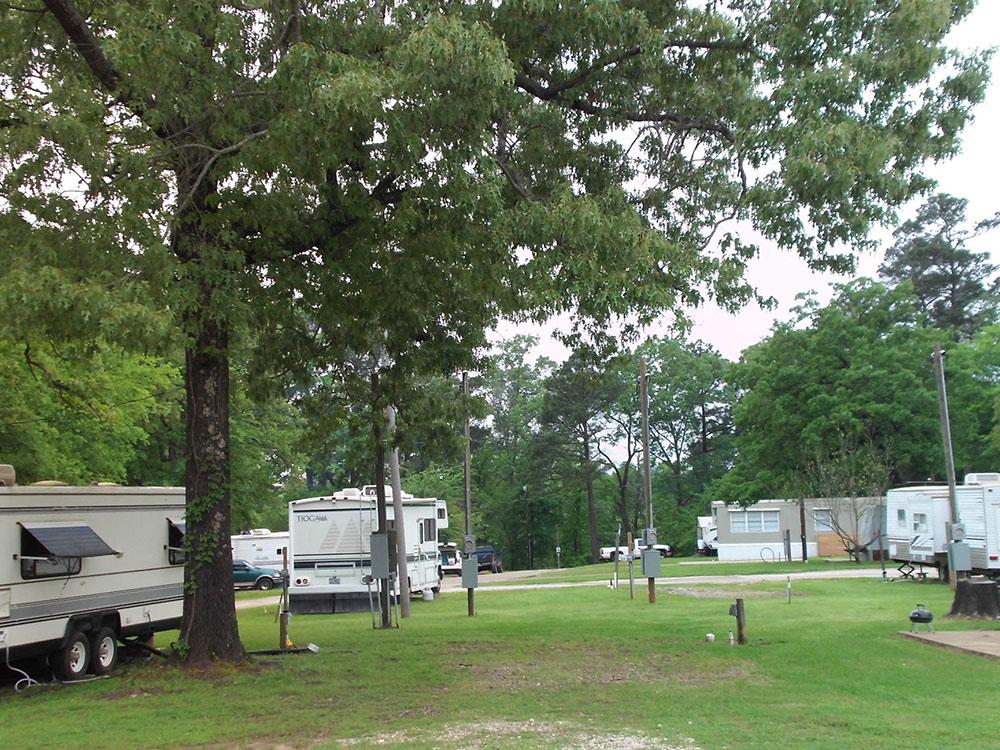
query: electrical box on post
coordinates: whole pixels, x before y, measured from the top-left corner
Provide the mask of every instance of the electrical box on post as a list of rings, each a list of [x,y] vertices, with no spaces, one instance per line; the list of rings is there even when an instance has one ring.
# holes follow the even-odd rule
[[[642,539],[644,547],[651,547],[657,543],[657,532],[655,528],[648,528],[643,530],[643,535]]]
[[[474,553],[470,556],[466,557],[462,559],[462,587],[469,589],[478,587],[478,557]]]
[[[373,578],[380,579],[386,579],[390,577],[390,567],[389,534],[385,532],[376,532],[371,534],[371,568]]]
[[[643,549],[642,554],[643,576],[647,578],[654,578],[661,576],[661,557],[658,550],[652,549]]]
[[[465,535],[463,539],[463,548],[464,554],[471,555],[475,554],[476,544],[474,536],[470,535]]]
[[[970,548],[968,543],[964,542],[953,542],[949,544],[949,557],[953,570],[957,572],[967,572],[972,569]]]

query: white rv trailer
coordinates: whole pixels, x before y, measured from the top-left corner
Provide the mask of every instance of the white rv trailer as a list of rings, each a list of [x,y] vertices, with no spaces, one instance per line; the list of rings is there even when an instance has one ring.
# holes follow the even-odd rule
[[[697,554],[702,555],[714,555],[718,553],[718,532],[716,518],[713,516],[697,516],[697,523],[696,531],[697,539]]]
[[[354,488],[345,489],[331,495],[294,501],[289,504],[290,543],[289,604],[292,613],[332,613],[367,610],[369,606],[369,588],[362,579],[371,573],[371,534],[377,530],[376,486],[366,486],[361,490]],[[438,591],[441,575],[438,546],[438,530],[449,526],[446,502],[433,498],[416,498],[404,491],[402,499],[410,592]],[[395,523],[391,488],[386,487],[387,513],[390,526]]]
[[[145,638],[155,632],[179,627],[183,605],[183,520],[185,497],[183,488],[88,486],[0,486],[0,648],[10,660],[46,654],[53,669],[62,679],[75,679],[90,671],[100,675],[111,671],[117,661],[117,642],[130,636]]]
[[[901,563],[905,562],[938,567],[943,571],[947,564],[948,537],[946,523],[952,518],[946,485],[924,485],[892,489],[887,492],[886,511],[886,526],[889,548],[889,557]],[[965,529],[965,540],[969,545],[973,571],[995,577],[1000,575],[1000,473],[979,473],[966,475],[964,484],[956,486],[956,498],[960,519]]]
[[[231,537],[232,556],[234,560],[244,560],[256,567],[272,568],[280,571],[283,563],[283,552],[289,547],[289,532],[273,532],[268,529],[251,529],[250,531]]]

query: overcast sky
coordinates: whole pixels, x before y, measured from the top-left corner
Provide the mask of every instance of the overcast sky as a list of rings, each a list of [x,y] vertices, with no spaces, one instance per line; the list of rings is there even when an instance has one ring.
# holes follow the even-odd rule
[[[793,254],[764,246],[760,256],[749,267],[749,280],[766,296],[773,296],[778,302],[777,308],[769,311],[750,306],[731,316],[709,303],[692,313],[695,326],[690,337],[708,342],[727,357],[736,361],[743,349],[767,336],[774,320],[788,318],[797,293],[813,290],[828,298],[832,284],[847,281],[847,277],[813,273]],[[967,216],[974,223],[1000,211],[1000,115],[1000,58],[1000,54],[992,60],[992,80],[984,101],[974,111],[975,119],[964,133],[962,152],[949,162],[928,166],[927,173],[938,182],[938,190],[969,200]],[[980,49],[1000,45],[1000,0],[980,0],[979,7],[949,38],[950,45],[963,50]],[[505,337],[517,332],[534,333],[543,339],[536,353],[561,361],[569,352],[548,336],[557,323],[542,327],[502,326],[497,335]],[[974,249],[991,251],[1000,264],[1000,229],[969,243]],[[859,258],[857,275],[875,276],[882,257],[882,251]],[[912,216],[922,198],[903,208],[900,213],[903,220]],[[891,227],[873,234],[884,245],[891,242]],[[669,334],[665,324],[649,328],[648,335]]]

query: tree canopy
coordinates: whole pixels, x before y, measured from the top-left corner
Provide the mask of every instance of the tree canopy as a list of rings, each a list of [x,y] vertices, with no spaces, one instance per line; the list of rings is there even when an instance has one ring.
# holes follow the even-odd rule
[[[52,273],[91,262],[170,307],[185,350],[188,565],[181,641],[191,661],[241,658],[229,581],[231,352],[252,329],[261,354],[252,371],[278,379],[308,369],[313,357],[367,351],[378,340],[394,362],[415,356],[414,337],[436,342],[434,351],[468,352],[501,313],[536,316],[574,309],[583,325],[633,313],[639,322],[710,296],[734,308],[754,296],[742,277],[754,245],[718,227],[728,217],[747,219],[766,238],[822,267],[845,267],[873,224],[926,184],[921,165],[954,153],[971,104],[981,98],[986,74],[984,57],[957,54],[942,43],[949,28],[971,10],[971,0],[917,0],[888,7],[876,0],[853,0],[830,10],[824,3],[748,0],[679,3],[540,0],[308,4],[294,0],[260,3],[97,2],[84,9],[71,0],[43,0],[42,6],[0,5],[0,190],[0,231],[16,268]],[[25,297],[31,310],[59,304],[24,271],[3,284],[3,315]],[[21,250],[49,243],[41,261]]]
[[[965,226],[967,200],[940,193],[932,196],[920,207],[915,217],[898,227],[894,234],[896,241],[887,251],[879,273],[892,284],[910,283],[921,310],[927,314],[931,325],[946,330],[952,330],[966,338],[985,325],[996,321],[999,301],[996,284],[992,279],[998,267],[991,263],[989,253],[971,251],[966,244],[975,234],[994,227],[998,219],[981,222],[974,230]]]

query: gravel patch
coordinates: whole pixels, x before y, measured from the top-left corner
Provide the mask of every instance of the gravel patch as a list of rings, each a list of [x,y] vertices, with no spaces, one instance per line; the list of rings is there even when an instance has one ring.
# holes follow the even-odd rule
[[[561,721],[550,722],[529,720],[524,722],[488,720],[484,721],[448,725],[439,731],[426,733],[397,731],[370,736],[336,740],[335,744],[341,747],[403,746],[418,743],[435,748],[460,748],[464,750],[490,750],[515,746],[525,748],[572,748],[576,750],[699,750],[691,738],[669,742],[665,740],[627,732],[610,733],[594,732],[573,723]]]

